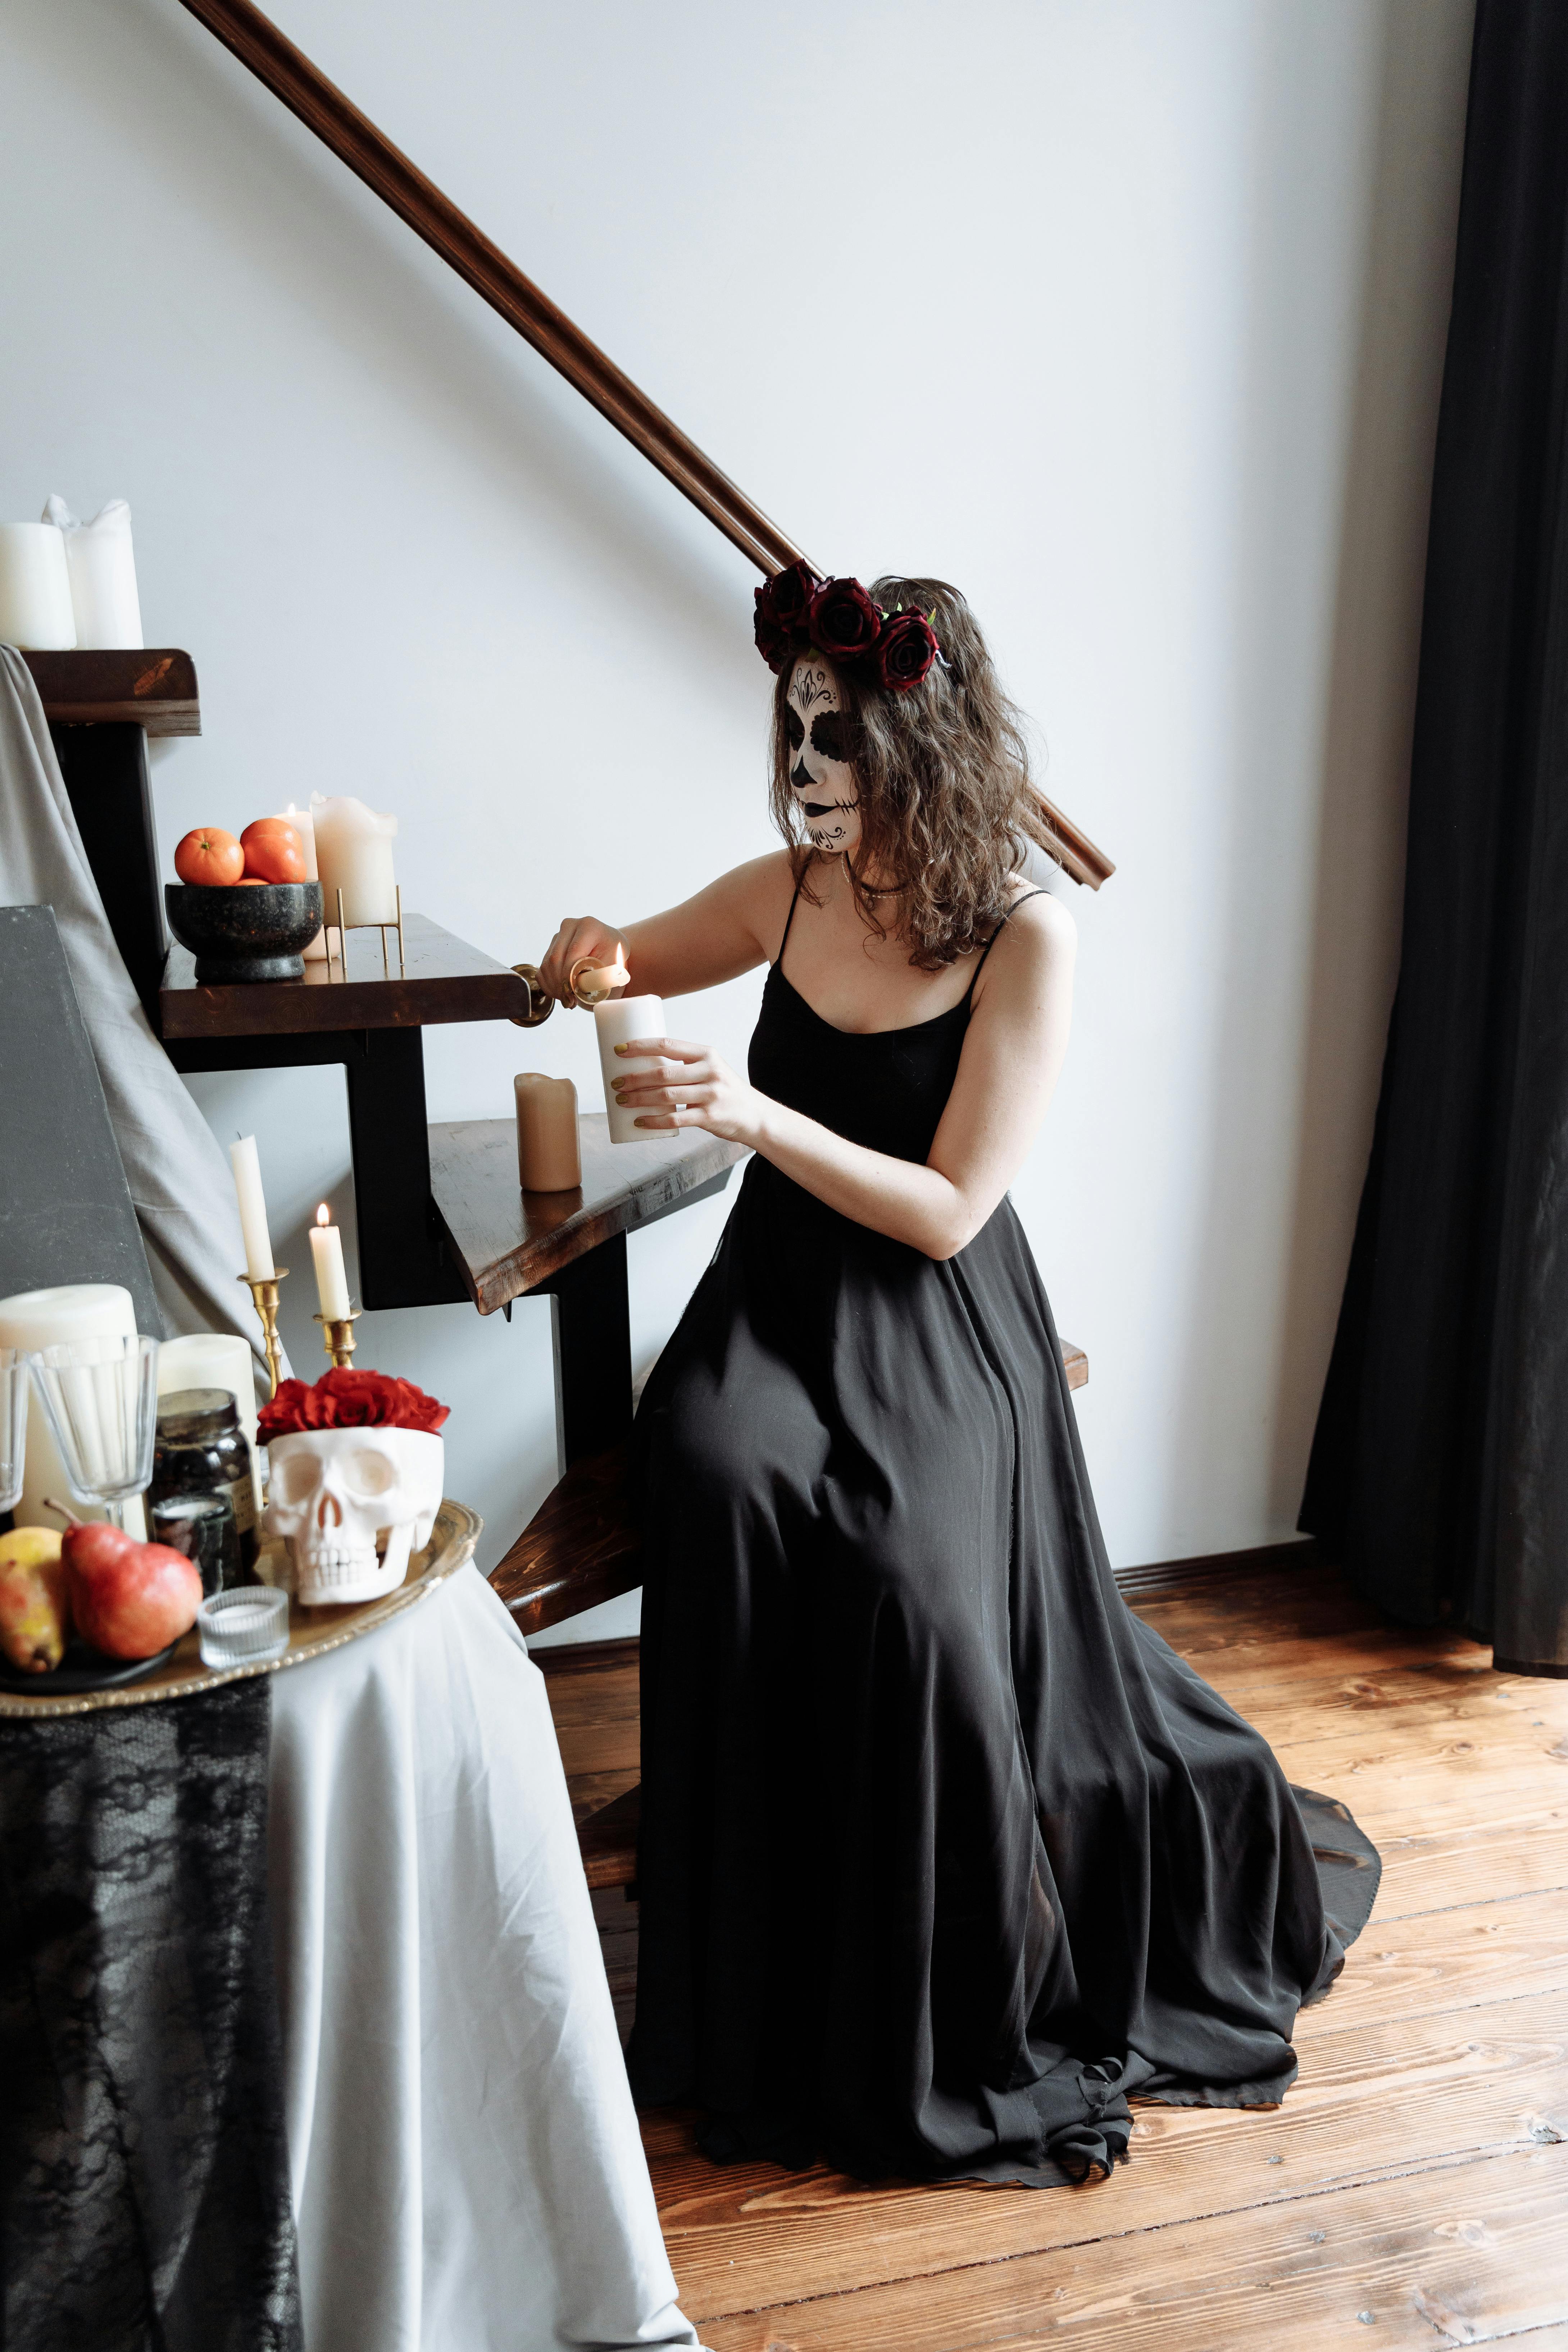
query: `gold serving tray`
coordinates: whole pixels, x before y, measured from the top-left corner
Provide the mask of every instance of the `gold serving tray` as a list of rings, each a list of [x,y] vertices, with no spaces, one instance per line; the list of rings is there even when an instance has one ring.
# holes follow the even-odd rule
[[[39,1675],[39,1695],[0,1691],[0,1718],[58,1717],[149,1704],[199,1693],[237,1680],[284,1671],[341,1648],[417,1605],[471,1559],[483,1519],[466,1506],[447,1498],[442,1501],[428,1546],[413,1555],[405,1582],[390,1594],[367,1602],[337,1607],[290,1606],[289,1648],[278,1657],[218,1670],[203,1665],[194,1626],[164,1665],[134,1685],[58,1696],[47,1696],[47,1675]]]

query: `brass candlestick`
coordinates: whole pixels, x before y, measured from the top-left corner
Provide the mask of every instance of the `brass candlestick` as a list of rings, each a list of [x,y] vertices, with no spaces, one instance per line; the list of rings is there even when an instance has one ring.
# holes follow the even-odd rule
[[[323,1327],[323,1347],[333,1366],[337,1368],[347,1368],[356,1345],[353,1326],[359,1318],[359,1310],[352,1310],[344,1318],[327,1318],[318,1312],[312,1318]]]
[[[264,1334],[264,1351],[268,1371],[271,1395],[276,1396],[279,1383],[281,1352],[277,1326],[279,1299],[279,1285],[289,1274],[288,1268],[276,1267],[272,1279],[258,1281],[244,1274],[237,1278],[249,1288]]]

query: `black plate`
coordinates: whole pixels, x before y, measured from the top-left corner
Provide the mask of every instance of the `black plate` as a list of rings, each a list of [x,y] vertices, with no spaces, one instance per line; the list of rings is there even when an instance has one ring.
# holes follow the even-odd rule
[[[74,1696],[136,1683],[170,1660],[178,1645],[176,1641],[148,1658],[128,1661],[111,1659],[77,1640],[68,1644],[60,1666],[51,1672],[24,1672],[0,1658],[0,1687],[8,1692],[40,1697]]]

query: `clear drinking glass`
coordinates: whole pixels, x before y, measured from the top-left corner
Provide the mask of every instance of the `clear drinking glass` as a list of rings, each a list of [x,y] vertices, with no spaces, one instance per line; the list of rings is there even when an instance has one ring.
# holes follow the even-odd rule
[[[24,1482],[28,1381],[28,1360],[26,1350],[0,1346],[0,1512],[13,1510],[21,1498]]]
[[[32,1356],[32,1370],[69,1483],[77,1498],[104,1507],[117,1524],[123,1525],[122,1504],[144,1490],[151,1481],[156,1430],[158,1341],[138,1334],[129,1338],[89,1338],[48,1347]]]

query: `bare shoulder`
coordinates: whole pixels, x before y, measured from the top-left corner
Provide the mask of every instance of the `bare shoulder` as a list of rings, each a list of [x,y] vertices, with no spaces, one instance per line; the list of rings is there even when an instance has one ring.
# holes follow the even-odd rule
[[[795,878],[787,851],[781,848],[749,861],[728,873],[714,887],[721,889],[757,942],[766,959],[771,960],[777,950],[795,890]]]
[[[1072,967],[1078,936],[1076,920],[1067,904],[1054,894],[1041,890],[1030,890],[1017,897],[994,955],[989,961],[1019,972],[1058,971]],[[1003,949],[1011,949],[1004,960]]]
[[[992,951],[985,957],[975,989],[974,1003],[978,1013],[988,1002],[1005,1019],[1044,1009],[1051,1002],[1064,1002],[1070,992],[1078,929],[1069,908],[1053,894],[1042,893],[1026,896],[1020,892]]]

